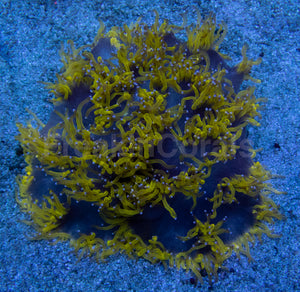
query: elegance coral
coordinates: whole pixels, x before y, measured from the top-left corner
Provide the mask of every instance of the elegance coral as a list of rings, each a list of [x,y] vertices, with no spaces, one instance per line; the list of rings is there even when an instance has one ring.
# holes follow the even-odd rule
[[[39,126],[17,124],[21,135],[17,138],[23,147],[27,164],[26,173],[18,179],[19,189],[17,200],[21,207],[32,219],[26,223],[33,225],[37,232],[35,238],[42,239],[70,240],[71,245],[81,255],[94,255],[100,260],[118,252],[123,252],[130,256],[145,258],[153,263],[160,262],[192,271],[199,280],[204,269],[211,278],[233,252],[244,254],[250,258],[248,242],[252,242],[263,234],[273,236],[265,223],[272,223],[274,218],[281,219],[275,203],[266,195],[274,191],[266,181],[272,176],[257,162],[253,161],[256,152],[247,141],[247,125],[258,126],[257,118],[261,100],[254,97],[254,87],[240,88],[244,79],[260,82],[249,75],[253,65],[259,64],[261,60],[254,61],[246,58],[246,46],[242,49],[243,60],[233,68],[224,61],[230,58],[219,52],[219,46],[225,36],[226,26],[217,24],[212,15],[194,25],[172,26],[166,20],[159,24],[158,14],[152,27],[138,22],[129,26],[113,27],[107,34],[102,23],[93,44],[76,49],[71,41],[66,49],[61,50],[63,66],[56,83],[46,85],[55,96],[53,100],[54,108],[48,123],[44,125],[35,117]],[[186,41],[181,40],[175,35],[186,31]]]

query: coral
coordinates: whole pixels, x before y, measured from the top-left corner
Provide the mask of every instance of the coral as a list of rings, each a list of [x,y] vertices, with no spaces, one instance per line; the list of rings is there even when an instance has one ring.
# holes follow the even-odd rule
[[[219,52],[219,47],[226,33],[226,25],[218,25],[212,15],[194,25],[174,26],[165,21],[160,24],[158,14],[152,27],[138,22],[130,26],[114,27],[107,33],[102,23],[93,44],[76,49],[71,41],[60,52],[63,64],[55,84],[45,84],[56,97],[52,100],[54,109],[46,126],[33,114],[37,126],[17,124],[20,132],[17,138],[22,145],[27,164],[26,173],[18,178],[19,190],[17,200],[21,207],[31,218],[27,223],[33,225],[37,232],[34,238],[43,239],[68,240],[80,256],[93,255],[102,260],[115,253],[122,252],[132,257],[142,257],[153,263],[161,262],[165,265],[191,270],[200,280],[202,270],[206,271],[210,278],[216,276],[223,263],[233,253],[247,255],[250,259],[249,244],[264,234],[274,236],[266,224],[281,218],[276,205],[267,195],[274,191],[268,182],[272,175],[254,160],[256,152],[247,141],[247,126],[259,126],[257,119],[263,99],[257,99],[254,95],[255,86],[240,88],[244,79],[260,82],[250,76],[251,67],[260,63],[260,59],[253,61],[246,57],[246,45],[242,51],[243,60],[232,68],[225,62],[229,57]],[[185,40],[177,37],[186,32]]]

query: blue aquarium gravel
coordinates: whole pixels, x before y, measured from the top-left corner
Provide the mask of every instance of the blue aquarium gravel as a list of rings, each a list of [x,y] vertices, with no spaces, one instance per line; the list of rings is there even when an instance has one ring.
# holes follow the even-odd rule
[[[26,1],[2,0],[0,4],[0,114],[0,168],[0,291],[212,291],[299,291],[300,241],[300,138],[299,131],[300,95],[299,91],[300,61],[300,31],[299,4],[295,1],[179,1],[172,0],[134,1],[49,1]],[[155,18],[154,8],[162,19],[167,18],[173,24],[182,25],[182,14],[186,14],[188,23],[196,21],[198,10],[203,16],[213,12],[219,22],[223,21],[227,24],[228,32],[219,51],[232,56],[231,66],[241,61],[241,49],[246,42],[249,46],[247,54],[251,59],[262,58],[262,64],[253,67],[252,76],[261,80],[256,89],[256,96],[269,99],[261,112],[260,127],[249,128],[249,136],[255,149],[262,148],[255,158],[275,176],[271,181],[274,188],[286,193],[279,195],[270,195],[277,205],[284,219],[269,227],[282,236],[274,239],[263,236],[261,245],[258,240],[250,249],[253,262],[243,255],[238,260],[234,255],[224,262],[228,270],[219,272],[218,281],[212,283],[204,276],[204,283],[197,282],[192,274],[173,268],[166,269],[160,264],[153,265],[142,259],[130,259],[125,255],[117,254],[98,264],[93,258],[83,258],[79,260],[66,241],[52,245],[46,240],[35,241],[30,240],[35,230],[21,221],[30,219],[20,209],[15,199],[17,189],[16,176],[23,173],[25,164],[18,142],[14,137],[18,134],[16,122],[25,123],[32,118],[26,109],[30,109],[42,122],[46,123],[53,108],[48,100],[52,97],[40,82],[54,82],[62,64],[58,53],[62,42],[72,39],[77,47],[93,41],[99,26],[100,18],[108,28],[134,22],[141,16],[144,22],[152,24]]]

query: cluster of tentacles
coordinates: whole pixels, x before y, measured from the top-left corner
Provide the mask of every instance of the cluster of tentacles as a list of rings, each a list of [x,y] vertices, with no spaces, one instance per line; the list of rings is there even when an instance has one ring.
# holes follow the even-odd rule
[[[31,216],[29,223],[37,230],[36,238],[68,240],[80,255],[89,254],[101,259],[118,252],[123,252],[130,256],[145,258],[153,263],[160,262],[192,271],[200,279],[202,269],[212,276],[233,251],[250,256],[248,243],[263,234],[272,235],[265,223],[280,217],[275,204],[267,195],[272,189],[266,181],[270,179],[270,174],[258,162],[254,162],[255,151],[248,143],[246,126],[251,125],[256,126],[260,100],[254,97],[254,87],[240,88],[244,79],[260,82],[249,75],[252,66],[261,63],[246,58],[246,47],[242,49],[243,60],[232,68],[224,61],[229,58],[219,52],[219,46],[225,35],[226,27],[222,25],[217,26],[213,15],[191,26],[174,26],[165,21],[160,24],[158,16],[152,27],[139,22],[122,28],[116,27],[107,32],[102,24],[93,44],[75,49],[73,43],[61,51],[63,66],[55,84],[46,84],[54,95],[54,110],[45,126],[35,117],[37,126],[18,124],[20,133],[18,139],[23,147],[27,164],[26,173],[18,179],[20,191],[17,198],[21,208]],[[187,37],[183,42],[176,34],[185,32]]]

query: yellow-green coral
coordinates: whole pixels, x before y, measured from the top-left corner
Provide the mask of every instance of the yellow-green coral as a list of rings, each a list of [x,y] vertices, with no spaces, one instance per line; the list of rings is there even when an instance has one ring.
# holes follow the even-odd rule
[[[97,259],[103,259],[118,252],[125,252],[128,256],[142,257],[153,263],[159,262],[191,271],[201,280],[201,270],[206,270],[210,278],[214,276],[233,251],[250,256],[248,241],[252,242],[263,234],[272,235],[265,222],[272,223],[274,218],[280,219],[276,204],[266,195],[274,191],[266,181],[270,179],[270,175],[258,162],[254,162],[255,151],[247,141],[247,125],[257,126],[261,99],[255,99],[253,86],[239,90],[244,79],[256,80],[249,75],[253,65],[259,64],[260,60],[248,60],[245,46],[242,51],[243,59],[236,67],[229,67],[224,60],[229,58],[219,52],[219,46],[225,36],[226,26],[216,24],[215,16],[210,16],[194,25],[173,26],[165,20],[160,24],[158,14],[152,27],[139,22],[130,26],[114,27],[107,34],[102,23],[93,44],[76,49],[71,41],[61,52],[63,67],[55,83],[46,85],[54,95],[54,110],[46,126],[38,121],[39,127],[18,125],[20,134],[17,138],[23,147],[27,164],[26,172],[18,181],[20,191],[17,200],[23,210],[32,216],[30,222],[38,232],[37,238],[68,240],[80,256],[96,254]],[[186,42],[178,40],[176,33],[186,30]]]

